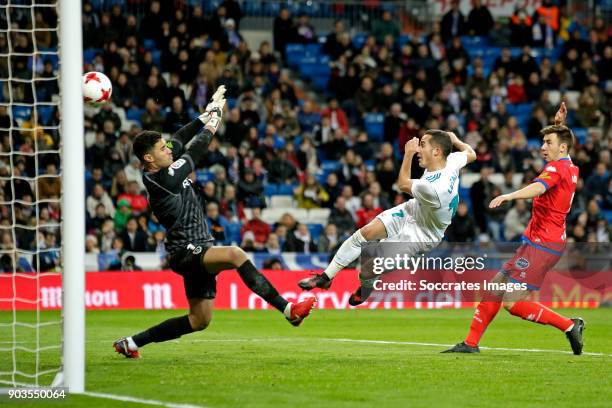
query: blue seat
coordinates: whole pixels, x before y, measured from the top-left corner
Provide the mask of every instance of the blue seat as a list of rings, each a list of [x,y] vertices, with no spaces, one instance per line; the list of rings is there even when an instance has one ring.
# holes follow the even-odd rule
[[[294,189],[299,185],[295,184],[291,185],[283,184],[279,184],[277,194],[280,195],[289,195],[293,196],[294,192]]]
[[[311,235],[311,237],[314,241],[318,241],[324,227],[320,224],[307,224],[308,229]]]
[[[585,143],[588,136],[588,129],[586,128],[573,128],[572,130],[579,145],[580,143],[581,145]]]
[[[84,63],[91,63],[95,59],[96,55],[102,52],[100,49],[92,48],[88,48],[83,51],[83,55]]]
[[[144,39],[143,42],[143,46],[145,50],[149,51],[153,51],[157,49],[156,45],[156,41],[153,39]]]
[[[39,120],[43,125],[47,125],[50,121],[52,117],[54,109],[54,107],[52,106],[48,106],[42,105],[38,107]]]
[[[215,176],[213,172],[206,170],[197,170],[196,173],[196,179],[198,183],[205,183],[214,180]]]
[[[264,195],[268,196],[275,195],[277,194],[278,190],[278,185],[273,183],[268,183],[264,185]]]
[[[230,223],[227,230],[228,236],[228,237],[231,241],[236,243],[239,245],[241,242],[241,227],[242,227],[241,223]]]
[[[152,60],[155,65],[159,67],[161,64],[161,51],[157,50],[152,50],[151,52],[152,56]]]
[[[28,106],[24,106],[14,105],[12,108],[12,112],[14,120],[15,119],[22,120],[26,120],[30,118],[32,113],[32,108]]]
[[[325,170],[335,171],[340,167],[340,163],[338,161],[332,160],[325,160],[321,162],[321,166],[322,170],[327,171]]]
[[[377,142],[382,142],[384,135],[384,115],[380,113],[367,113],[365,116],[364,123],[365,129],[368,134],[370,140]]]
[[[608,224],[612,223],[612,210],[603,210],[603,214],[606,219]]]
[[[132,120],[140,122],[141,118],[141,116],[144,112],[144,109],[132,108],[130,108],[126,113],[126,117],[128,120]]]

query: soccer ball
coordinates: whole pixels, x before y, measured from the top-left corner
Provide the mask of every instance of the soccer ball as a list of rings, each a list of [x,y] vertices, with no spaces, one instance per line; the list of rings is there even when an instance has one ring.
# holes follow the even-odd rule
[[[109,101],[112,93],[112,85],[110,79],[105,74],[93,71],[95,72],[88,72],[83,75],[82,82],[82,88],[85,103],[91,106],[97,107]]]

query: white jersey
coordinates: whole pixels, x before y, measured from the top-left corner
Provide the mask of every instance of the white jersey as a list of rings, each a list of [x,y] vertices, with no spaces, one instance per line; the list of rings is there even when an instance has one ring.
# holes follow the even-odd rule
[[[445,230],[449,226],[458,206],[459,200],[459,172],[467,163],[467,154],[460,152],[448,154],[446,165],[443,169],[431,172],[426,170],[420,179],[413,182],[411,194],[414,198],[382,213],[378,217],[383,223],[387,230],[387,241],[398,241],[428,243],[437,243],[442,240]]]

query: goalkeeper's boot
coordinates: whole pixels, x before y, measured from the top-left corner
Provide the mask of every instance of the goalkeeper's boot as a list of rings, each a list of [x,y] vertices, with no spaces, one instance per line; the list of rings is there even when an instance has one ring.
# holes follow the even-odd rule
[[[350,297],[348,303],[352,306],[357,306],[367,301],[374,288],[370,286],[366,286],[362,285],[356,289]]]
[[[118,340],[113,343],[113,347],[114,347],[116,352],[122,354],[127,358],[136,359],[140,358],[140,354],[138,348],[130,347],[128,339],[124,337]]]
[[[331,284],[331,279],[324,273],[319,274],[313,274],[310,278],[306,278],[298,282],[298,286],[304,290],[311,290],[315,288],[318,288],[326,290],[330,288]]]
[[[565,333],[570,343],[572,350],[575,355],[579,355],[582,354],[583,344],[583,332],[585,328],[585,321],[581,318],[575,318],[571,319],[574,323],[573,328]]]
[[[299,326],[305,318],[309,316],[317,301],[316,297],[312,296],[301,302],[295,303],[291,305],[290,314],[291,317],[285,318],[294,326]]]
[[[462,342],[457,344],[451,348],[441,352],[444,353],[480,353],[479,347],[477,346],[470,346],[465,343],[466,342]]]

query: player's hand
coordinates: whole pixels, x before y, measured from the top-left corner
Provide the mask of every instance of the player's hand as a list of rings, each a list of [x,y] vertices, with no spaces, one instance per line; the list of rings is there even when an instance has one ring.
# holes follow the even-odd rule
[[[460,140],[457,135],[453,132],[447,131],[446,133],[448,134],[451,140],[451,142],[453,146],[458,142],[460,142]]]
[[[567,114],[567,109],[565,103],[566,102],[562,102],[559,109],[556,114],[554,119],[555,125],[564,125]]]
[[[504,203],[512,200],[512,197],[508,194],[504,194],[494,198],[489,204],[489,208],[494,208],[498,207]]]
[[[225,106],[226,102],[224,96],[226,89],[224,85],[220,85],[217,89],[213,95],[210,102],[206,107],[205,112],[200,115],[199,118],[206,126],[211,118],[213,118],[213,114],[215,114],[216,118],[220,120],[223,116],[223,110]]]
[[[413,155],[418,152],[419,148],[419,139],[416,137],[414,137],[405,143],[405,155]]]

